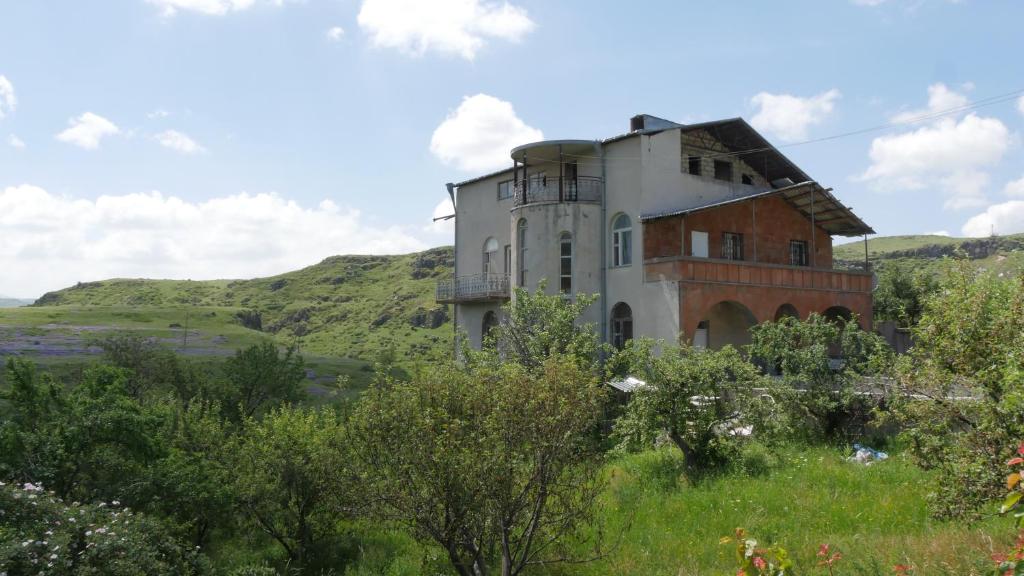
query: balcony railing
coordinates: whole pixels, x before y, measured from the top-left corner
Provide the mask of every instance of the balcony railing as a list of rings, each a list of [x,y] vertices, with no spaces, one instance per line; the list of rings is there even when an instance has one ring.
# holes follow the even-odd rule
[[[805,267],[683,256],[651,258],[645,261],[645,274],[648,279],[660,279],[674,281],[748,285],[798,289],[808,289],[867,293],[871,293],[872,275],[867,272]]]
[[[476,301],[496,301],[505,300],[510,297],[510,280],[508,274],[491,273],[466,276],[460,276],[455,278],[439,281],[436,288],[436,301],[440,303],[456,303]]]
[[[574,202],[597,203],[601,201],[602,187],[602,179],[597,177],[586,177],[581,176],[574,178],[546,177],[542,179],[535,178],[517,182],[514,186],[514,204],[518,206],[546,202]]]

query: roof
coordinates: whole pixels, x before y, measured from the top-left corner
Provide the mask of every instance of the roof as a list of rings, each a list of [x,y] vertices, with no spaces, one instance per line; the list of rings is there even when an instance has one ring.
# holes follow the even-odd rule
[[[743,161],[760,174],[769,182],[782,178],[788,178],[794,182],[804,182],[813,180],[762,136],[742,118],[735,118],[686,125],[681,128],[682,133],[704,130],[730,151],[730,155]]]
[[[676,210],[641,215],[639,219],[643,222],[674,216],[683,216],[697,212],[764,197],[779,195],[808,219],[814,218],[816,225],[832,235],[847,236],[857,236],[876,232],[832,195],[830,189],[823,188],[815,181],[804,181],[790,186],[768,190],[764,190],[741,196]]]
[[[623,392],[630,393],[642,387],[646,386],[647,383],[633,376],[626,376],[625,378],[609,381],[608,385]]]
[[[514,167],[510,166],[509,167],[489,173],[479,176],[460,182],[454,184],[455,187],[459,187],[497,176],[512,171]]]

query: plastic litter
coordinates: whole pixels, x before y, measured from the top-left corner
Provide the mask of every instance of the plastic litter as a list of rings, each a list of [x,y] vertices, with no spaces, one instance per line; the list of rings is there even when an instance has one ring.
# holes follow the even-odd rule
[[[859,444],[853,444],[854,454],[848,458],[849,461],[858,463],[867,466],[869,466],[877,462],[888,459],[888,454]]]

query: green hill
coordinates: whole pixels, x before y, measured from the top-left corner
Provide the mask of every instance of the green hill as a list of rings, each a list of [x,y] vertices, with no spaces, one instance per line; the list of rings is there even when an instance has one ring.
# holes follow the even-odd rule
[[[892,236],[868,239],[868,258],[877,267],[884,267],[887,263],[896,262],[919,268],[935,269],[945,257],[966,257],[980,267],[1001,272],[1018,272],[1024,268],[1024,234],[980,238],[961,238],[933,235]],[[836,267],[854,267],[860,265],[864,258],[864,246],[861,241],[834,247],[833,253]]]
[[[334,256],[307,268],[271,277],[245,280],[180,281],[174,280],[118,279],[84,283],[43,295],[33,304],[33,308],[88,307],[113,311],[144,307],[151,310],[184,310],[191,307],[221,307],[233,310],[220,316],[223,320],[271,335],[281,343],[297,343],[304,353],[327,357],[372,359],[379,350],[393,347],[399,358],[417,357],[446,351],[451,343],[450,307],[434,303],[435,280],[451,275],[453,256],[452,247],[441,247],[414,254],[394,256]]]

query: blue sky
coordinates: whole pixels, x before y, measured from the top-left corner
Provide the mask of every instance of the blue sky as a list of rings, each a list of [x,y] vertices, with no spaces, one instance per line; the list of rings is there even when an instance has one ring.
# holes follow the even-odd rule
[[[337,253],[409,251],[450,242],[447,229],[429,224],[432,213],[444,211],[444,182],[465,179],[505,161],[501,151],[525,138],[600,138],[626,132],[629,116],[644,112],[686,123],[741,115],[884,235],[946,231],[952,235],[1024,232],[1024,100],[1014,99],[913,123],[904,120],[1024,89],[1023,3],[1006,1],[888,0],[777,2],[646,2],[434,0],[136,0],[24,2],[0,2],[0,294],[29,297],[79,281],[118,276],[201,278],[266,275],[297,268]],[[789,144],[887,124],[889,129],[797,146]]]

